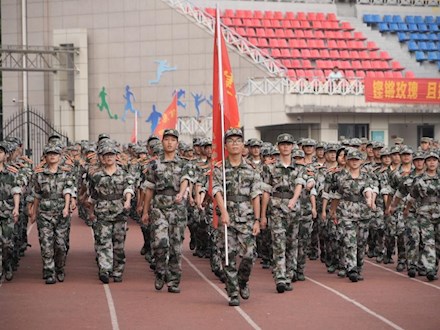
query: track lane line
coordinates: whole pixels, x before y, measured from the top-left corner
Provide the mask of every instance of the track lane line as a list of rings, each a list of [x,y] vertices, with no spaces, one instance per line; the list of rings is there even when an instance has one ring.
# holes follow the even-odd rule
[[[182,255],[183,258],[194,271],[218,293],[228,301],[229,301],[229,297],[215,284],[211,281],[193,264],[186,256]],[[258,330],[262,330],[242,308],[238,307],[233,307],[253,329]]]
[[[427,282],[425,282],[415,278],[411,278],[406,275],[395,271],[386,267],[379,265],[367,260],[364,260],[364,262],[371,264],[371,265],[382,269],[392,273],[398,276],[405,277],[403,278],[407,278],[410,280],[418,282],[427,286],[432,287],[438,290],[440,290],[440,287]]]
[[[385,323],[394,329],[399,330],[404,330],[404,329],[386,318],[379,314],[373,311],[364,305],[351,298],[336,290],[326,285],[307,276],[306,279],[311,281],[313,283],[335,294],[343,299],[348,302],[356,306],[365,312],[378,319]]]

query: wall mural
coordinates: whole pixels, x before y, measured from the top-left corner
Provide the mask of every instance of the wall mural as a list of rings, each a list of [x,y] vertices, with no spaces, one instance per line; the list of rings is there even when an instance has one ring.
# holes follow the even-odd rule
[[[99,96],[100,100],[100,105],[98,102],[97,106],[102,113],[103,109],[106,109],[108,115],[110,119],[118,119],[118,115],[116,114],[112,114],[106,98],[108,94],[107,94],[104,86],[103,86],[98,96]]]
[[[159,122],[162,117],[162,114],[156,110],[156,106],[154,103],[152,106],[152,111],[149,116],[146,120],[145,122],[150,122],[151,124],[151,132],[154,132]]]
[[[149,83],[151,85],[155,85],[159,84],[160,80],[162,76],[165,72],[176,71],[177,69],[177,67],[173,67],[169,66],[167,60],[156,60],[155,63],[157,63],[156,75],[156,79],[154,80],[150,80]]]
[[[187,92],[183,89],[179,89],[177,92],[177,105],[183,108],[184,109],[186,109],[186,102],[181,100],[184,99],[185,99],[186,93]],[[174,96],[176,92],[173,92],[173,96]]]
[[[140,112],[137,110],[133,108],[132,100],[133,98],[133,101],[136,101],[135,97],[133,93],[130,89],[130,87],[128,84],[125,89],[125,93],[123,96],[126,101],[124,109],[124,113],[122,117],[121,118],[122,121],[125,122],[127,113],[129,111],[133,113],[137,116],[140,117]]]

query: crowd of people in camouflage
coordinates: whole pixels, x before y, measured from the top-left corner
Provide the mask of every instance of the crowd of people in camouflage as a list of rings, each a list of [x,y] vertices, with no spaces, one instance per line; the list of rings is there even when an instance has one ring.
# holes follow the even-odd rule
[[[225,284],[231,306],[240,306],[240,299],[250,298],[249,278],[258,257],[263,269],[272,269],[276,292],[292,291],[294,282],[306,280],[305,269],[306,260],[320,259],[327,271],[354,282],[363,280],[365,255],[379,263],[395,264],[398,272],[406,271],[409,277],[424,276],[430,281],[436,280],[440,255],[440,142],[424,136],[416,149],[406,146],[399,137],[389,149],[382,143],[359,138],[345,139],[337,143],[323,143],[308,139],[295,140],[291,134],[283,133],[278,136],[275,145],[253,138],[246,141],[240,128],[231,128],[224,133],[226,159],[221,163],[212,164],[212,141],[205,137],[194,137],[192,145],[179,141],[179,132],[174,129],[166,129],[161,140],[154,136],[135,144],[121,145],[106,134],[100,134],[96,143],[84,141],[66,147],[57,134],[50,136],[39,164],[35,164],[23,154],[23,146],[20,138],[8,138],[0,142],[0,278],[11,281],[29,245],[27,239],[28,221],[37,225],[42,259],[42,275],[46,285],[65,281],[65,267],[68,254],[71,216],[78,208],[78,216],[93,229],[98,277],[101,283],[122,282],[126,261],[124,248],[128,221],[137,221],[145,239],[140,251],[155,273],[155,290],[162,290],[166,283],[169,293],[179,293],[182,274],[181,260],[186,227],[190,234],[189,246],[195,257],[210,259],[211,270]]]

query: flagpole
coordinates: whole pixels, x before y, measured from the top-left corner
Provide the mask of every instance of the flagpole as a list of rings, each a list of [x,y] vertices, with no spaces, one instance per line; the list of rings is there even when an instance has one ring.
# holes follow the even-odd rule
[[[138,115],[139,114],[135,113],[134,120],[134,143],[137,144],[138,127]]]
[[[224,99],[223,90],[222,55],[222,51],[221,42],[222,34],[220,22],[220,14],[218,2],[216,8],[216,13],[217,47],[218,62],[219,74],[218,73],[219,81],[219,99],[220,111],[221,127],[222,137],[221,141],[222,163],[222,171],[223,191],[223,195],[224,209],[227,210],[226,184],[225,163],[225,158],[224,135],[225,131],[224,114]],[[229,265],[228,248],[228,231],[227,224],[224,224],[225,240],[225,263],[227,267]]]

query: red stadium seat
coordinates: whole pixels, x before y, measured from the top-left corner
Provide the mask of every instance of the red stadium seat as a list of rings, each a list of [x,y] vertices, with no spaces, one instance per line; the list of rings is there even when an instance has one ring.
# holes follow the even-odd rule
[[[285,20],[294,20],[295,18],[295,13],[290,11],[287,11],[285,14]]]
[[[352,59],[352,56],[351,58],[350,53],[346,50],[342,50],[340,51],[339,52],[339,58],[344,59]],[[331,50],[330,53],[331,55]]]
[[[262,19],[263,17],[263,12],[259,10],[255,10],[254,12],[253,10],[253,18],[255,18]]]
[[[253,18],[252,21],[252,26],[257,27],[261,27],[262,25],[260,19]]]
[[[325,30],[335,30],[332,25],[332,22],[328,21],[323,21],[321,25],[321,28]],[[319,21],[320,23],[322,22],[320,21]],[[338,28],[339,30],[339,27]]]
[[[286,40],[287,39],[278,39],[278,43],[280,48],[288,48],[289,46]]]
[[[255,29],[253,28],[248,27],[247,29],[246,27],[246,32],[248,37],[255,37],[256,35]]]
[[[376,77],[379,78],[384,78],[384,73],[381,71],[376,71]]]
[[[411,71],[409,71],[409,70],[405,72],[405,78],[415,78],[415,74]]]
[[[342,38],[347,39],[345,40],[350,40],[354,39],[354,38],[351,32],[349,31],[342,31],[341,34],[342,34]]]
[[[349,22],[342,22],[341,24],[341,28],[344,30],[349,31],[353,31],[354,29]]]
[[[330,59],[331,57],[328,49],[322,49],[321,48],[320,53],[321,58],[326,59]]]
[[[234,11],[235,10],[230,9],[226,9],[223,14],[223,17],[227,17],[231,18],[235,16]]]
[[[295,35],[292,29],[289,29],[285,30],[285,37],[289,39],[291,38],[295,38]]]
[[[379,63],[380,68],[383,70],[387,71],[391,70],[391,69],[387,61],[378,61]]]
[[[387,78],[394,78],[393,73],[392,71],[387,71],[384,73],[384,77]]]
[[[319,21],[312,21],[312,25],[313,29],[318,30],[323,29],[323,22]]]
[[[327,47],[330,49],[341,49],[338,46],[336,41],[334,40],[328,40]]]
[[[289,39],[289,42],[288,43],[291,48],[295,48],[298,49],[299,47],[299,42],[298,40],[300,39]]]
[[[256,36],[261,38],[265,38],[266,37],[266,33],[265,29],[261,28],[257,28],[256,31]]]
[[[308,39],[313,39],[315,38],[314,33],[314,31],[310,30],[305,30],[304,33],[304,37]]]
[[[372,51],[368,52],[369,54],[369,56],[371,60],[375,60],[379,59],[379,53],[378,55],[377,51]]]
[[[284,20],[280,22],[282,23],[281,24],[282,28],[286,29],[290,29],[292,28],[291,21],[289,20]]]
[[[312,39],[306,39],[307,41],[307,47],[311,49],[315,49],[317,48],[316,45],[316,40]]]
[[[304,38],[305,38],[305,33],[308,31],[306,30],[296,30],[295,32],[295,36],[297,39]]]
[[[296,71],[292,69],[289,69],[287,73],[288,77],[292,78],[296,78]]]
[[[222,23],[228,26],[232,26],[234,25],[231,18],[226,17],[221,19]]]
[[[392,60],[392,58],[389,54],[389,53],[385,51],[381,51],[380,54],[380,59],[386,61]]]
[[[371,69],[377,71],[381,70],[380,61],[370,61],[371,65]]]
[[[255,46],[258,46],[258,39],[254,37],[252,37],[248,39],[249,42]]]
[[[342,31],[336,31],[334,32],[335,38],[336,39],[348,39],[344,37],[346,36],[344,36]]]
[[[303,21],[307,20],[307,17],[305,13],[303,12],[298,12],[296,18],[298,20]]]
[[[367,77],[376,78],[377,76],[376,77],[376,72],[371,70],[372,71],[367,71],[366,74]]]
[[[338,66],[340,68],[344,70],[348,70],[352,67],[350,62],[348,61],[339,61]]]
[[[316,13],[312,12],[309,12],[306,14],[307,20],[311,21],[315,21],[316,19]]]
[[[214,8],[205,8],[205,12],[210,15],[214,17],[216,16],[216,9]]]
[[[371,62],[372,61],[367,60],[363,60],[361,63],[362,69],[367,70],[365,71],[369,70],[373,70],[377,68],[374,68]]]
[[[310,60],[306,59],[303,59],[302,62],[302,68],[307,69],[309,69],[313,68],[313,65],[312,65]]]
[[[357,40],[362,40],[362,41],[367,39],[363,34],[362,32],[354,32],[354,39]]]
[[[340,56],[340,54],[338,50],[333,50],[335,49],[329,51],[329,58],[334,59],[338,59],[342,58]]]
[[[316,42],[316,47],[319,49],[324,49],[328,47],[325,44],[323,39],[317,39]]]
[[[327,39],[336,39],[335,32],[330,30],[326,30],[324,33],[324,38]]]
[[[269,47],[274,48],[278,48],[279,46],[278,39],[271,38],[270,40],[269,38]]]
[[[393,71],[400,71],[404,70],[404,67],[401,66],[399,62],[395,61],[392,61],[391,63],[391,67]]]
[[[244,10],[244,18],[253,18],[254,16],[254,14],[252,10]],[[254,17],[257,18],[259,17]]]
[[[393,77],[394,78],[403,78],[403,76],[401,72],[402,71],[392,71]]]
[[[374,41],[369,41],[368,40],[367,45],[368,50],[379,50],[379,48]]]
[[[275,38],[275,33],[273,29],[271,28],[266,28],[265,31],[266,37],[269,38]]]
[[[345,78],[348,79],[353,79],[357,76],[355,76],[355,72],[352,70],[345,70]]]
[[[326,39],[323,31],[319,30],[317,31],[315,31],[314,37],[317,39]]]
[[[348,49],[347,44],[344,40],[337,40],[337,48],[340,49]]]
[[[325,19],[326,21],[325,14],[321,12],[317,12],[319,13],[316,13],[316,20],[323,21],[325,21]]]
[[[310,52],[310,58],[314,59],[318,59],[321,58],[321,55],[319,50],[317,49],[311,49]]]
[[[292,68],[292,64],[290,59],[282,59],[281,61],[282,65],[283,65],[287,68]]]
[[[354,61],[351,61],[351,65],[353,69],[358,70],[363,70],[363,68],[360,61],[356,60],[352,60]]]
[[[339,22],[337,21],[331,21],[329,25],[330,25],[329,28],[333,30],[339,30],[341,29],[339,25]]]
[[[290,50],[291,49],[286,48],[282,48],[281,51],[281,57],[284,58],[291,58],[292,56]]]
[[[360,55],[358,51],[354,50],[350,50],[349,52],[351,60],[352,59],[360,59]]]
[[[245,16],[244,10],[237,9],[235,13],[235,17],[240,18],[244,18]]]
[[[258,42],[257,46],[260,48],[265,48],[269,47],[269,46],[268,42],[266,38],[257,38]]]
[[[279,11],[275,11],[274,14],[274,20],[282,20],[284,19],[284,15],[283,12]]]
[[[246,30],[244,28],[240,27],[236,29],[236,31],[239,35],[244,36],[248,35],[247,34]]]
[[[301,58],[302,56],[302,55],[299,49],[291,49],[292,58],[296,58],[294,59]]]
[[[273,11],[268,10],[264,12],[264,18],[267,19],[273,19],[274,16]]]
[[[306,59],[310,59],[311,57],[311,53],[309,49],[302,49],[301,52],[301,57]]]
[[[369,57],[369,52],[367,51],[361,51],[357,52],[358,54],[358,58],[363,60],[367,60],[371,57]]]
[[[300,69],[296,70],[296,76],[299,78],[304,78],[306,77],[305,72],[303,69]]]
[[[361,79],[365,78],[365,71],[361,70],[357,70],[356,72],[356,76],[357,78],[361,78]]]
[[[300,21],[296,20],[292,20],[290,21],[291,23],[291,27],[295,29],[301,29],[301,26]]]
[[[275,36],[278,38],[286,38],[285,30],[283,29],[275,29]],[[291,31],[290,29],[289,31]]]
[[[301,28],[304,29],[311,29],[311,27],[309,21],[300,21]]]
[[[281,53],[279,49],[277,48],[272,48],[271,51],[271,55],[273,58],[277,58],[281,57]]]
[[[298,40],[299,48],[308,48],[308,46],[305,39],[300,39]]]
[[[273,27],[272,22],[271,20],[267,19],[261,19],[260,22],[261,20],[261,25],[266,28],[271,28]]]
[[[327,21],[337,21],[337,19],[336,14],[332,13],[328,13],[327,16]]]
[[[292,60],[291,61],[291,67],[296,69],[303,68],[303,65],[302,65],[300,60],[298,59],[294,59]],[[303,61],[304,63],[304,60]]]

